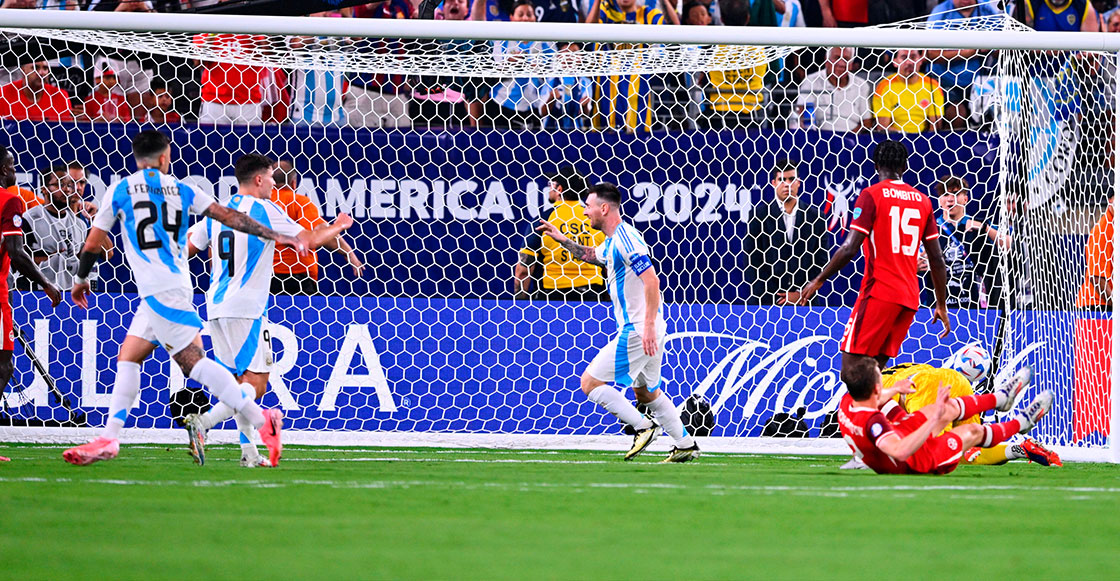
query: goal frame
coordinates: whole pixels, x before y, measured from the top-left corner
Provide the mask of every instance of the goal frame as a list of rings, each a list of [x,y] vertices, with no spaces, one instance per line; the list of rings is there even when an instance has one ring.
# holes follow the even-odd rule
[[[872,36],[864,29],[660,26],[604,24],[553,24],[537,27],[510,22],[356,19],[314,19],[298,17],[84,12],[4,9],[0,11],[0,30],[31,33],[50,30],[93,30],[174,33],[214,32],[252,34],[423,39],[451,37],[474,40],[619,42],[624,43],[806,47],[842,46],[876,48],[1090,51],[1109,53],[1120,61],[1120,35],[1106,33],[1011,31],[913,30],[877,28]],[[292,443],[303,444],[525,448],[617,448],[622,439],[615,436],[559,436],[438,433],[426,434],[378,432],[330,435],[329,442],[314,433],[290,432]],[[707,439],[706,450],[718,451],[844,454],[847,450],[841,440],[794,440],[724,437]],[[1116,397],[1120,380],[1120,363],[1114,355],[1120,352],[1120,267],[1113,273],[1110,435],[1120,433],[1120,398]],[[92,428],[6,428],[19,441],[74,442],[95,434]],[[1067,459],[1078,461],[1106,461],[1120,464],[1120,448],[1111,435],[1104,448],[1056,447]],[[124,430],[130,442],[175,442],[182,436],[174,430]],[[235,442],[236,432],[217,430],[214,435],[215,442]],[[1120,264],[1120,229],[1114,236],[1114,264]],[[1120,193],[1120,168],[1113,168],[1113,190]],[[1120,112],[1120,75],[1116,75],[1115,108]],[[1120,115],[1114,116],[1114,142],[1120,134]],[[1113,210],[1120,214],[1120,196],[1115,196]]]

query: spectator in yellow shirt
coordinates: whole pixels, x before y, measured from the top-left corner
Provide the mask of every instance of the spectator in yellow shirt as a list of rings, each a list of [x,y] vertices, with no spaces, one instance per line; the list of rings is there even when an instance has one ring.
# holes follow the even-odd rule
[[[531,271],[539,265],[539,275],[536,296],[544,300],[573,301],[608,301],[601,271],[599,267],[574,258],[554,240],[537,232],[535,222],[526,227],[524,248],[520,252],[514,273],[515,299],[529,299],[532,285]],[[549,181],[548,197],[553,209],[543,214],[545,220],[553,224],[562,232],[582,245],[594,247],[603,243],[606,235],[591,227],[589,220],[585,215],[582,201],[587,189],[586,179],[571,165],[559,169]]]
[[[872,101],[872,106],[879,130],[912,133],[939,130],[944,110],[944,93],[936,80],[919,72],[924,61],[924,50],[901,49],[894,54],[893,62],[897,69],[897,73],[883,79],[877,86]]]

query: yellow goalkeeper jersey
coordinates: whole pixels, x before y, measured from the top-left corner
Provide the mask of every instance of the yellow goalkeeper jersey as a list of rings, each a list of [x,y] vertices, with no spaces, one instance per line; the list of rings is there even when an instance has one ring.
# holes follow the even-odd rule
[[[916,393],[896,396],[895,400],[910,414],[935,401],[940,384],[950,386],[950,397],[962,397],[973,395],[974,392],[970,383],[964,376],[955,370],[935,367],[927,364],[905,363],[888,368],[882,372],[884,389],[903,379],[910,378]],[[954,422],[941,433],[959,425],[969,423],[981,423],[979,416],[975,415],[965,419]]]

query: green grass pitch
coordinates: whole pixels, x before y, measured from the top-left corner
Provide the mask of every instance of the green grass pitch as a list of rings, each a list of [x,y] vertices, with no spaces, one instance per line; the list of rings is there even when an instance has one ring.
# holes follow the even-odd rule
[[[240,469],[234,447],[213,447],[203,468],[192,464],[183,447],[126,446],[117,460],[73,468],[61,459],[62,446],[0,445],[0,454],[14,461],[0,464],[0,578],[15,579],[298,579],[876,579],[1115,579],[1120,572],[1120,465],[1070,464],[1058,469],[1017,462],[999,467],[963,467],[945,477],[894,477],[838,470],[842,457],[709,454],[690,464],[659,465],[662,454],[649,453],[631,464],[621,461],[621,452],[287,448],[280,469]]]

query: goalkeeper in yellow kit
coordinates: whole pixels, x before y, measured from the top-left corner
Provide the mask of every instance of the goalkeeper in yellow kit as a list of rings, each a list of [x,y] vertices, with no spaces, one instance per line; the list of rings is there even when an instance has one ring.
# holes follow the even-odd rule
[[[927,364],[905,363],[885,369],[882,373],[883,390],[901,381],[909,379],[915,392],[910,394],[896,395],[895,399],[908,413],[912,413],[933,402],[941,385],[950,387],[950,398],[970,396],[974,393],[972,385],[960,371],[946,367],[936,367]],[[966,463],[976,465],[1001,465],[1011,460],[1024,458],[1042,465],[1061,466],[1061,461],[1057,454],[1028,439],[1016,444],[1010,443],[1000,444],[990,448],[972,448],[963,456]],[[962,424],[981,423],[979,416],[974,415],[946,426],[945,431]]]

